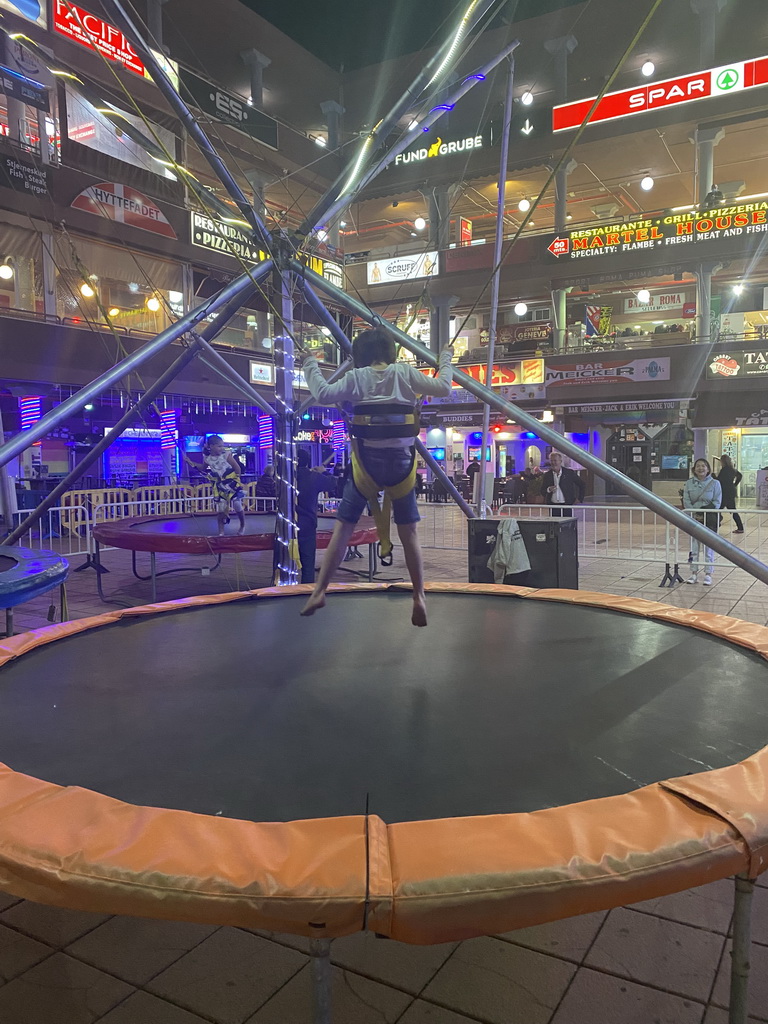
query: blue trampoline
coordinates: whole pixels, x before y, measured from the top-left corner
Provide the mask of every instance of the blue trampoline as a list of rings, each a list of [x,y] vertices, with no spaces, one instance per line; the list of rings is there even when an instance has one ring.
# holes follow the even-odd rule
[[[63,620],[66,601],[64,587],[69,571],[69,565],[66,559],[55,552],[48,550],[34,550],[18,546],[0,546],[0,609],[6,609],[6,636],[13,636],[13,608],[51,590],[60,586],[62,598],[61,603]]]

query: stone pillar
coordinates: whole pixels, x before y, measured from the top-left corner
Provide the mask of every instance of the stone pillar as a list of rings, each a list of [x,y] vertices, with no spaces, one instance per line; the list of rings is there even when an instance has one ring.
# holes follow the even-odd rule
[[[714,67],[716,63],[715,57],[716,45],[717,15],[725,7],[727,0],[691,0],[691,8],[700,18],[700,68],[707,68]]]
[[[439,353],[450,341],[449,334],[450,310],[458,300],[458,296],[447,294],[430,294],[429,299],[431,307],[430,320],[430,348],[433,353]]]
[[[698,170],[698,180],[696,184],[697,202],[701,207],[715,182],[714,161],[714,148],[725,136],[725,128],[698,128],[690,139],[696,147],[696,166]]]
[[[321,112],[325,115],[325,122],[328,133],[328,149],[335,151],[338,149],[341,143],[341,119],[345,109],[337,102],[333,100],[328,100],[320,103]]]
[[[711,321],[711,307],[712,295],[711,284],[713,274],[721,268],[722,264],[706,263],[701,263],[697,269],[696,308],[696,342],[708,341],[713,344],[717,342],[719,331],[719,321],[715,325]]]
[[[249,168],[243,172],[250,185],[252,190],[252,203],[255,211],[261,219],[266,220],[268,216],[267,209],[265,203],[265,189],[275,180],[273,175],[270,175],[256,168]]]
[[[257,109],[263,110],[263,72],[271,63],[271,59],[254,48],[240,51],[241,58],[249,69],[251,80],[251,97],[252,105]]]
[[[167,54],[168,51],[164,44],[164,39],[162,9],[167,0],[147,0],[147,27],[149,35],[149,44],[155,49]]]

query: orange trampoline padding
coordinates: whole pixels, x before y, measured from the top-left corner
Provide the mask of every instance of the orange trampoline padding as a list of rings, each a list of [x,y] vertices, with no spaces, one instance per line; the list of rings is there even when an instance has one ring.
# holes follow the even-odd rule
[[[79,787],[61,787],[0,766],[0,890],[44,903],[85,910],[250,927],[317,937],[343,936],[364,928],[410,943],[434,943],[500,932],[665,895],[741,872],[754,877],[768,867],[768,747],[734,765],[648,785],[625,794],[530,812],[391,823],[366,815],[261,823],[133,805]],[[766,656],[768,629],[733,620],[610,595],[440,583],[430,591],[492,594],[518,600],[580,602],[648,618],[658,618],[706,631]],[[33,649],[116,621],[192,607],[241,600],[246,595],[228,594],[111,612],[94,618],[55,626],[0,643],[0,666]],[[310,587],[286,587],[250,593],[251,599],[306,595]],[[364,593],[403,589],[403,585],[356,585],[332,588],[335,592]]]

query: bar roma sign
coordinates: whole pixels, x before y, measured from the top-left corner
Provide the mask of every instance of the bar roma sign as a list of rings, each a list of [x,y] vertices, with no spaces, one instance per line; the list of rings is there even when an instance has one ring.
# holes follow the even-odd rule
[[[738,205],[719,206],[709,211],[669,212],[642,216],[634,220],[576,230],[551,240],[546,248],[558,261],[563,257],[573,259],[610,254],[615,255],[639,250],[705,243],[723,238],[760,234],[768,231],[768,201],[757,201]]]
[[[600,102],[589,120],[590,125],[693,101],[720,96],[768,84],[768,57],[760,57],[747,61],[737,62],[692,74],[606,94]],[[559,105],[553,108],[553,131],[558,132],[577,128],[581,125],[589,112],[596,97]]]

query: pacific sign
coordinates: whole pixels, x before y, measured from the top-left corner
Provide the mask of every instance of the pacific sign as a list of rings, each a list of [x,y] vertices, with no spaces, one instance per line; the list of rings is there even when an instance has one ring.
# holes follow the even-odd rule
[[[679,104],[727,94],[768,84],[768,57],[760,57],[749,61],[739,62],[664,81],[606,94],[590,118],[589,125]],[[583,123],[594,102],[591,98],[553,107],[553,132],[577,128]]]
[[[708,211],[649,215],[640,219],[574,231],[565,236],[559,236],[550,242],[546,249],[557,258],[564,256],[573,259],[608,254],[618,254],[645,249],[703,243],[723,238],[759,234],[768,231],[768,202],[758,201],[739,205],[718,207]]]

